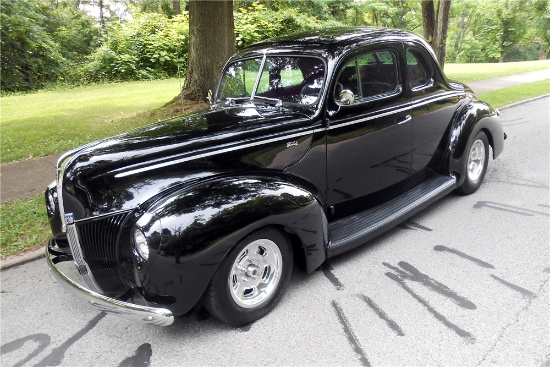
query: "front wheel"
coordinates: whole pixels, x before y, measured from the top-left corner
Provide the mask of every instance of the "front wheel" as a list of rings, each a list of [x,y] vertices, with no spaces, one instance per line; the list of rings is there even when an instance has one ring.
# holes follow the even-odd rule
[[[282,296],[289,282],[292,270],[292,249],[286,235],[274,228],[264,228],[247,236],[234,247],[224,260],[216,272],[203,298],[203,304],[209,313],[221,321],[234,326],[241,326],[252,322],[264,316],[274,308]]]
[[[457,190],[460,194],[467,195],[476,191],[481,185],[484,179],[487,170],[489,154],[489,145],[487,136],[484,132],[480,131],[475,137],[468,151],[468,157],[465,164],[465,178],[464,182]]]

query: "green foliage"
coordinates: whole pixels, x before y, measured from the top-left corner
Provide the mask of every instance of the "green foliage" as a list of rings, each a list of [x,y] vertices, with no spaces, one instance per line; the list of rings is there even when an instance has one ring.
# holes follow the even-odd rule
[[[25,250],[36,245],[45,244],[49,237],[50,230],[49,225],[45,211],[44,196],[40,194],[30,198],[9,202],[0,205],[0,221],[2,224],[0,231],[0,255],[2,258]]]
[[[183,70],[186,70],[189,33],[188,18],[187,13],[170,18],[166,15],[154,13],[135,13],[133,19],[123,22],[113,22],[103,44],[90,58],[90,62],[84,67],[83,72],[87,80],[96,82],[103,81],[116,81],[159,79],[177,76],[178,66]]]
[[[74,65],[86,55],[90,53],[95,46],[98,34],[98,30],[94,27],[93,20],[86,13],[67,3],[61,2],[56,8],[53,2],[45,0],[0,1],[1,33],[0,37],[1,49],[1,68],[2,92],[39,89],[48,83],[58,81],[74,69]]]
[[[448,37],[448,59],[454,62],[487,62],[520,61],[535,60],[539,58],[535,50],[547,50],[550,44],[550,0],[455,0],[451,9],[451,16]]]
[[[421,13],[419,7],[419,2],[413,2],[406,0],[370,0],[362,3],[362,10],[366,24],[384,27],[389,27],[393,28],[406,29],[413,31],[419,29],[421,30],[422,24]]]
[[[285,7],[282,2],[275,2],[269,7],[259,2],[253,2],[246,6],[238,7],[234,13],[236,40],[238,49],[244,47],[262,40],[295,32],[334,26],[340,26],[343,24],[335,20],[322,20],[301,11],[303,10],[295,7]]]

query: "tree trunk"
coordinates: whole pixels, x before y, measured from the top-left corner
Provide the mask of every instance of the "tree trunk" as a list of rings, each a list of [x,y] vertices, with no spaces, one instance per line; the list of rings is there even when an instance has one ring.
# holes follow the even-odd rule
[[[423,0],[421,3],[423,19],[423,35],[426,40],[431,44],[432,44],[435,26],[435,20],[434,5],[433,0]]]
[[[542,41],[541,39],[540,45],[539,56],[539,60],[547,60],[548,56],[548,51],[546,48],[546,44],[543,39]]]
[[[181,14],[180,0],[172,0],[173,8],[174,12],[176,15]]]
[[[438,11],[436,23],[436,27],[435,31],[432,45],[436,54],[438,60],[442,68],[443,68],[445,62],[446,52],[446,45],[448,26],[449,16],[451,4],[451,0],[439,0],[438,7]]]
[[[204,101],[209,89],[214,89],[221,71],[226,61],[235,51],[235,42],[233,12],[233,1],[201,1],[191,0],[189,4],[189,48],[187,73],[182,93],[185,99],[199,102]]]
[[[105,30],[105,26],[104,11],[104,5],[103,0],[99,0],[98,2],[100,19],[100,24],[102,32]]]

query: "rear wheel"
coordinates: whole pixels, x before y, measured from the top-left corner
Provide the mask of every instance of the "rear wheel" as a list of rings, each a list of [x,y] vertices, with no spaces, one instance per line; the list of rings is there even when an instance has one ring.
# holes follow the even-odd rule
[[[489,154],[489,145],[487,136],[484,132],[480,131],[475,137],[468,150],[468,156],[465,165],[465,178],[464,182],[457,190],[460,194],[467,195],[473,193],[480,187],[484,179],[487,170]]]
[[[236,247],[231,250],[216,272],[205,294],[203,301],[204,307],[216,318],[231,325],[238,326],[250,323],[264,316],[274,308],[282,296],[289,282],[292,269],[292,249],[286,235],[274,228],[268,227],[252,233],[238,243]]]

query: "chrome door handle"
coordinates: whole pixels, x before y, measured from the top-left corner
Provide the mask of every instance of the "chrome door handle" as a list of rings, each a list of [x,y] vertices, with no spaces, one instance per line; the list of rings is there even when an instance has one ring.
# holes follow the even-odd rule
[[[407,115],[404,117],[402,117],[396,120],[397,124],[400,125],[412,120],[412,115]]]

